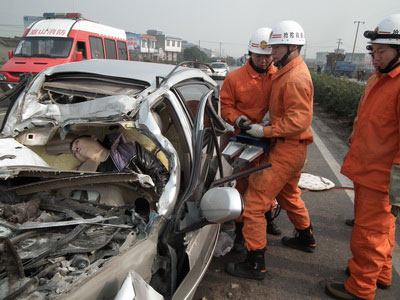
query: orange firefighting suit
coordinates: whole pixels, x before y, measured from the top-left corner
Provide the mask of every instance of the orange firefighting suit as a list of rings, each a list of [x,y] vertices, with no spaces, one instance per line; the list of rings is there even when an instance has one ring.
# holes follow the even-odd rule
[[[390,181],[390,173],[392,164],[400,164],[400,65],[398,67],[386,74],[374,73],[368,81],[364,92],[359,102],[357,117],[354,124],[350,149],[345,158],[341,172],[354,182],[355,189],[354,210],[355,222],[352,233],[351,244],[352,257],[348,263],[351,275],[345,283],[345,288],[354,295],[367,299],[373,299],[376,287],[376,282],[390,286],[392,278],[392,252],[394,248],[395,218],[391,213],[391,207],[388,194]]]
[[[300,190],[297,186],[307,153],[307,145],[313,142],[312,132],[310,127],[312,119],[313,89],[311,77],[307,67],[300,56],[294,59],[272,75],[272,88],[269,109],[272,126],[264,126],[264,136],[273,140],[271,148],[265,162],[272,163],[272,167],[250,175],[248,187],[245,194],[245,205],[242,217],[244,222],[243,233],[248,250],[258,250],[266,247],[266,221],[264,215],[266,211],[270,210],[274,200],[276,198],[281,207],[286,210],[289,218],[296,228],[300,230],[308,228],[310,224],[309,214],[300,196]]]
[[[221,108],[221,115],[224,120],[233,125],[235,121],[239,116],[244,115],[248,117],[253,123],[260,123],[268,110],[269,100],[272,85],[271,78],[272,74],[278,70],[272,63],[269,68],[266,74],[258,74],[250,65],[250,60],[248,60],[245,65],[229,74],[225,79],[220,92]],[[243,196],[247,185],[247,177],[237,180],[236,188]],[[253,162],[252,166],[258,165],[258,160]]]

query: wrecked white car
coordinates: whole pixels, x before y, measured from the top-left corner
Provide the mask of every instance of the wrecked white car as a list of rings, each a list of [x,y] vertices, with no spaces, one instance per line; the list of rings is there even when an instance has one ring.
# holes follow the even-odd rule
[[[6,96],[12,100],[1,130],[0,147],[0,299],[119,299],[191,299],[211,259],[218,236],[219,224],[238,217],[242,210],[242,202],[237,191],[229,186],[231,168],[220,154],[219,139],[226,130],[219,116],[219,92],[217,84],[201,70],[159,64],[105,60],[92,60],[56,66],[43,71],[32,80],[25,80]],[[126,143],[136,142],[162,164],[167,174],[160,185],[155,182],[156,174],[149,175],[142,167],[104,172],[96,168],[84,168],[71,152],[71,142],[78,136],[95,136],[102,141],[110,135],[123,136]]]

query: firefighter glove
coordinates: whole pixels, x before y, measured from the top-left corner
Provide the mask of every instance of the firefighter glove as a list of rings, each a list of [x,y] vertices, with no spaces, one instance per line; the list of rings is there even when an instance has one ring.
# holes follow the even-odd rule
[[[264,137],[264,127],[262,125],[256,124],[251,124],[250,127],[251,128],[247,130],[246,133],[259,138]]]
[[[235,125],[239,128],[242,126],[246,126],[250,124],[252,122],[244,115],[242,115],[238,117],[235,121]]]
[[[392,209],[391,211],[393,215],[397,217],[397,215],[400,211],[400,165],[392,165],[390,176],[389,196],[390,204],[392,205]]]

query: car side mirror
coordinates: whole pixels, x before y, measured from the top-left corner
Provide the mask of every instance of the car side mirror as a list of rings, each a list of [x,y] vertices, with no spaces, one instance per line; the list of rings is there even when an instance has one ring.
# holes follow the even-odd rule
[[[83,53],[81,51],[77,51],[75,55],[76,55],[75,60],[76,61],[78,62],[83,60]]]
[[[243,209],[243,205],[242,198],[238,191],[234,188],[228,187],[217,187],[209,190],[204,194],[201,200],[200,205],[200,212],[203,218],[204,218],[210,223],[222,223],[238,218],[242,213]]]
[[[242,214],[243,208],[243,204],[241,196],[236,189],[229,187],[216,187],[208,190],[203,196],[200,201],[200,203],[188,201],[185,203],[186,209],[184,215],[184,217],[179,220],[176,225],[176,233],[182,233],[195,230],[210,224],[220,224],[237,218]]]

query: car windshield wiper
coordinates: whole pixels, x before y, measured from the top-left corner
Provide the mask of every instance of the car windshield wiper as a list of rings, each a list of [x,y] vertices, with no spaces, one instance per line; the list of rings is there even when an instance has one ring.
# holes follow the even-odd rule
[[[15,54],[14,57],[32,57],[32,55],[24,54]]]
[[[33,54],[32,57],[43,57],[52,58],[53,56],[49,54]]]

